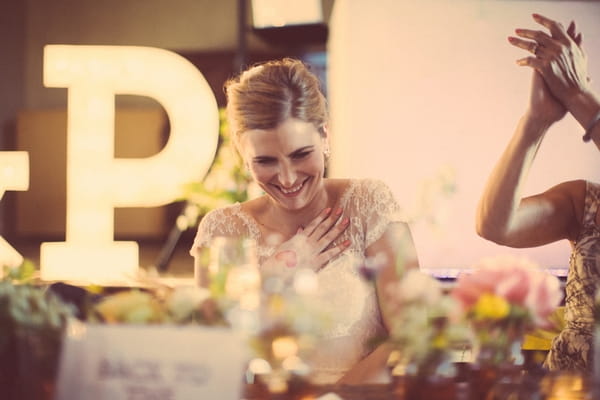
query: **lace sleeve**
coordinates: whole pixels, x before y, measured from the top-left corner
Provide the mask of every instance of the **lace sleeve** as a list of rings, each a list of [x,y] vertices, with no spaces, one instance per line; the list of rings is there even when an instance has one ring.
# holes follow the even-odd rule
[[[190,253],[192,256],[196,256],[197,252],[200,248],[209,246],[212,239],[218,236],[241,237],[254,237],[246,220],[241,216],[239,203],[235,205],[211,211],[204,216],[200,222]]]
[[[365,238],[365,248],[367,248],[381,237],[391,222],[402,222],[403,218],[401,214],[401,209],[389,187],[383,181],[368,179],[362,181],[359,187],[357,195],[361,204],[358,209],[364,220]]]

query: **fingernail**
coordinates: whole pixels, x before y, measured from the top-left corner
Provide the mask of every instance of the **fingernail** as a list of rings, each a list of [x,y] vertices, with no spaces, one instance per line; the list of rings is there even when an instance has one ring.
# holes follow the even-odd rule
[[[514,43],[516,42],[516,38],[515,38],[511,36],[510,36],[507,38],[509,42]]]
[[[344,217],[342,221],[340,222],[344,225],[347,225],[349,223],[349,219],[348,217]]]
[[[344,246],[349,246],[351,242],[349,241],[351,240],[345,240],[343,243]]]
[[[329,206],[328,208],[326,208],[323,212],[324,215],[328,215],[331,211],[332,210]]]
[[[537,20],[540,19],[541,16],[539,14],[535,13],[534,14],[533,12],[532,17]]]
[[[338,216],[342,214],[343,210],[340,208],[338,208],[335,213],[336,216]]]
[[[523,30],[521,29],[515,29],[515,33],[518,34],[522,34],[523,32]]]

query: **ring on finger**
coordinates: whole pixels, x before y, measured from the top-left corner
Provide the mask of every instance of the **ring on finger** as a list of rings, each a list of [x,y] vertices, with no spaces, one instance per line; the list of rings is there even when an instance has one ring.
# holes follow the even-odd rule
[[[531,53],[535,55],[537,55],[537,54],[539,47],[538,43],[535,42],[532,44],[532,48],[530,50]]]

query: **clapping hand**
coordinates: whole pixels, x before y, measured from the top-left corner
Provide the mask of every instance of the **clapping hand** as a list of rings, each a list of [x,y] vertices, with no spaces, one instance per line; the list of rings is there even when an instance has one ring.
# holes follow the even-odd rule
[[[532,109],[551,122],[558,120],[564,115],[572,100],[581,93],[589,90],[589,81],[587,71],[587,58],[582,48],[582,34],[577,32],[575,23],[571,22],[566,31],[562,24],[535,13],[533,17],[536,22],[548,29],[549,33],[539,30],[519,29],[515,30],[518,37],[509,37],[509,43],[528,51],[533,55],[516,60],[519,65],[532,67],[543,79],[543,83],[536,74],[533,81],[531,105]]]

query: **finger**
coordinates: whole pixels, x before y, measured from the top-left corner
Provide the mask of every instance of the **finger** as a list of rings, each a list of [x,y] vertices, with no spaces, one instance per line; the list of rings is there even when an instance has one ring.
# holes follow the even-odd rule
[[[341,253],[350,246],[351,243],[350,240],[344,240],[344,241],[322,252],[316,259],[316,265],[319,265],[318,269],[320,269],[325,265],[332,259]]]
[[[571,21],[568,26],[567,31],[568,36],[574,39],[576,35],[576,29],[575,22],[573,21]]]
[[[519,37],[529,39],[538,43],[546,47],[555,47],[557,46],[553,38],[546,33],[538,30],[522,29],[516,29],[515,32]]]
[[[331,214],[332,208],[329,207],[325,209],[315,218],[304,228],[303,232],[308,236],[312,235],[315,229]]]
[[[539,46],[536,42],[528,41],[514,37],[511,36],[507,38],[509,42],[516,47],[526,50],[532,53],[532,54],[536,54],[537,50],[538,50]]]
[[[567,30],[567,33],[570,38],[580,47],[581,47],[582,41],[582,34],[581,32],[577,32],[577,27],[575,21],[571,21]]]
[[[346,230],[349,225],[350,221],[348,217],[344,217],[342,220],[327,232],[318,240],[317,244],[320,252],[321,251],[326,248],[331,244]]]
[[[553,38],[555,38],[564,42],[568,42],[568,37],[561,23],[558,22],[536,13],[532,14],[535,21],[547,28],[550,32]]]
[[[528,66],[533,68],[539,71],[542,67],[542,63],[543,61],[535,57],[525,57],[516,61],[516,63],[520,66]]]
[[[333,212],[317,226],[309,236],[313,241],[317,242],[328,232],[329,232],[336,223],[341,216],[343,211],[340,207]]]

